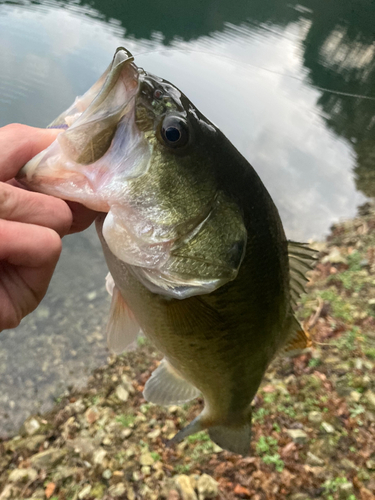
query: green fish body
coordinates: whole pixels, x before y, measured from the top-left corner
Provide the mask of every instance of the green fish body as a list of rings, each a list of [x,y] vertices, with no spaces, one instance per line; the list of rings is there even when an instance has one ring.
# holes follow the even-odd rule
[[[104,213],[97,218],[96,225],[111,276],[107,284],[113,296],[107,332],[110,347],[120,353],[142,331],[165,356],[146,384],[144,394],[146,401],[164,405],[180,404],[203,394],[205,404],[203,412],[173,439],[177,441],[204,428],[219,446],[236,453],[247,454],[251,435],[251,404],[267,367],[278,351],[306,347],[310,343],[293,313],[293,304],[303,290],[305,275],[311,264],[313,253],[306,245],[287,242],[277,209],[257,173],[221,132],[198,111],[182,92],[165,80],[149,74],[135,65],[131,54],[120,47],[105,75],[81,98],[54,122],[53,126],[68,126],[51,146],[28,163],[20,174],[20,179],[31,188],[66,199],[77,201]]]

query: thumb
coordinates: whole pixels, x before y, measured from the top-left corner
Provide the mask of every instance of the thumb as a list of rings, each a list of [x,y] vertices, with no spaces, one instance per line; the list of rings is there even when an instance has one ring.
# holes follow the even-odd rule
[[[41,129],[19,124],[11,124],[0,128],[0,149],[1,153],[0,162],[0,181],[7,181],[13,178],[23,166],[28,161],[38,153],[48,147],[56,138],[61,131],[58,129]]]

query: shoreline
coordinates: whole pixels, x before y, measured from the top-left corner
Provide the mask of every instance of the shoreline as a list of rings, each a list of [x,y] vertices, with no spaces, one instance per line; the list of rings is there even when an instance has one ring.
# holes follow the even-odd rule
[[[17,499],[87,500],[96,499],[202,500],[206,498],[270,500],[307,500],[311,499],[332,500],[375,500],[375,205],[367,204],[360,208],[358,217],[333,226],[326,242],[314,245],[320,251],[318,264],[311,274],[311,281],[298,309],[298,317],[309,327],[314,349],[295,358],[276,358],[268,369],[253,404],[253,432],[250,457],[243,458],[222,450],[210,441],[206,432],[191,436],[174,448],[165,447],[165,442],[200,412],[203,401],[199,399],[181,407],[164,408],[145,403],[141,394],[144,384],[161,357],[142,336],[136,350],[117,357],[110,357],[108,365],[94,371],[84,389],[72,391],[61,399],[49,413],[29,417],[15,437],[0,441],[0,500]]]

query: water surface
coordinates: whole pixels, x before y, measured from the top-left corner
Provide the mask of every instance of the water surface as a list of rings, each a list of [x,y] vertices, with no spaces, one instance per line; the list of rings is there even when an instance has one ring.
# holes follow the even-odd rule
[[[373,20],[375,16],[375,6],[367,2],[333,1],[306,1],[300,4],[285,1],[255,2],[226,0],[203,2],[132,2],[96,0],[89,2],[0,2],[0,126],[14,121],[44,127],[93,83],[108,65],[117,46],[124,45],[134,54],[138,65],[174,83],[221,129],[256,169],[277,204],[289,239],[303,240],[323,238],[333,222],[355,215],[357,206],[375,193],[374,157],[375,73]],[[69,385],[83,383],[89,370],[105,361],[107,354],[103,334],[109,303],[104,287],[106,266],[93,228],[81,234],[65,238],[62,257],[46,298],[36,312],[25,319],[18,329],[0,333],[0,434],[16,428],[30,411],[46,408],[55,396]]]

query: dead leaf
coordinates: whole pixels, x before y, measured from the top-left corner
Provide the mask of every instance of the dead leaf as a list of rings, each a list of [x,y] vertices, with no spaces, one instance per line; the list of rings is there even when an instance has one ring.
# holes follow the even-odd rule
[[[45,491],[45,495],[48,500],[53,494],[55,490],[56,486],[56,484],[52,482],[49,482],[46,486]]]
[[[242,498],[250,498],[251,496],[251,492],[246,488],[238,484],[237,484],[235,488],[234,489],[234,493]]]
[[[271,384],[264,386],[262,389],[262,391],[266,393],[270,393],[275,392],[276,388],[272,385]]]
[[[292,453],[295,449],[296,448],[296,444],[294,442],[290,442],[284,446],[281,450],[281,457],[286,457]]]
[[[363,486],[360,490],[360,492],[361,500],[375,500],[375,495],[371,493],[371,491],[364,487]]]

